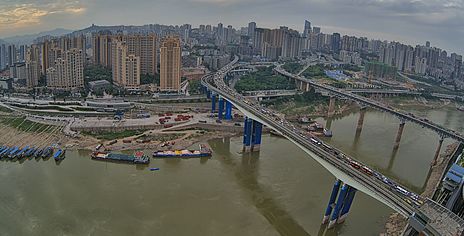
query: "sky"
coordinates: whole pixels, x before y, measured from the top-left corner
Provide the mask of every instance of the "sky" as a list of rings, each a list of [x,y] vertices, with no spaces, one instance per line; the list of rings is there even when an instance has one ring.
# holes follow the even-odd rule
[[[244,26],[251,21],[255,21],[258,27],[276,28],[285,25],[297,30],[302,31],[305,19],[311,21],[313,26],[320,26],[325,33],[339,32],[345,34],[378,39],[393,40],[413,45],[420,44],[430,41],[432,45],[453,52],[464,54],[463,40],[464,36],[464,0],[251,0],[70,0],[0,0],[0,38],[17,35],[36,33],[57,28],[80,29],[93,25],[140,25],[154,23],[171,25],[189,23],[195,26],[202,24],[216,24],[221,22],[225,25],[232,25],[237,28]]]

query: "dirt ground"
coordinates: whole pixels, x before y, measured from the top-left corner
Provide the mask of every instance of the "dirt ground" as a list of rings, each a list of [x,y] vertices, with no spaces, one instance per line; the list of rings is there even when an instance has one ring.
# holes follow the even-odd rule
[[[70,140],[67,145],[69,149],[83,149],[92,150],[99,144],[104,144],[107,149],[114,150],[146,149],[167,150],[174,150],[185,149],[195,144],[206,143],[207,140],[236,135],[233,133],[214,131],[204,131],[196,130],[176,131],[151,130],[143,132],[142,136],[144,134],[149,137],[161,137],[170,135],[169,137],[181,136],[173,139],[163,139],[162,141],[154,139],[144,143],[136,141],[144,138],[139,138],[141,135],[134,136],[118,139],[116,143],[109,145],[110,141],[104,140],[99,140],[93,137],[81,135],[79,138]],[[124,143],[123,140],[131,140],[131,143]],[[163,142],[166,146],[162,147]]]
[[[1,123],[0,126],[0,131],[2,134],[0,137],[0,146],[14,146],[23,147],[27,146],[34,147],[44,147],[52,145],[60,146],[68,141],[68,137],[65,136],[62,131],[64,127],[63,125],[59,126],[43,125],[35,123],[27,127],[23,130],[18,129],[15,127]]]

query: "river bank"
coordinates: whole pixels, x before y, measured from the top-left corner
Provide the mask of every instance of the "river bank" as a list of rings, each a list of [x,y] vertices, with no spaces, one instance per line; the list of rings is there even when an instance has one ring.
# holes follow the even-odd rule
[[[74,139],[67,143],[68,149],[81,150],[93,150],[97,144],[104,144],[111,150],[119,151],[148,149],[165,150],[171,149],[172,150],[185,149],[193,145],[203,143],[213,139],[235,136],[237,134],[232,132],[196,130],[178,131],[171,131],[151,130],[138,135],[115,139],[111,141],[100,139],[90,136],[84,136]],[[151,140],[142,142],[142,140],[148,140],[143,138],[148,138]]]
[[[386,98],[382,98],[381,101],[391,106],[406,110],[413,109],[433,109],[454,108],[455,110],[454,102],[453,104],[450,100],[442,99],[427,99],[423,97],[388,97]]]
[[[422,196],[428,198],[432,198],[433,195],[441,180],[441,178],[449,163],[455,150],[459,146],[458,143],[454,143],[447,146],[445,152],[440,155],[435,166],[431,166],[429,177],[425,189],[421,195]],[[394,235],[392,236],[401,235],[408,223],[408,219],[400,214],[398,213],[392,213],[388,218],[384,228],[384,232],[379,235],[387,236]]]

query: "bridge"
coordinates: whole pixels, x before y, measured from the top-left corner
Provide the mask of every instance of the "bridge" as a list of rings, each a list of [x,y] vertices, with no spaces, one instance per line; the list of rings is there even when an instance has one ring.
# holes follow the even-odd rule
[[[218,118],[221,119],[224,111],[224,101],[226,108],[226,119],[230,119],[231,107],[234,106],[246,116],[244,128],[244,151],[257,151],[261,142],[261,129],[264,124],[279,133],[303,150],[337,178],[332,191],[327,208],[323,218],[323,223],[329,223],[329,229],[337,223],[343,223],[348,213],[356,191],[361,191],[380,201],[408,218],[417,231],[429,235],[461,235],[464,231],[464,221],[450,211],[429,199],[425,199],[414,193],[408,191],[403,187],[379,173],[373,170],[346,154],[297,128],[284,119],[280,118],[272,111],[259,105],[256,101],[250,100],[235,91],[225,84],[224,78],[237,62],[238,56],[232,62],[214,74],[209,74],[202,78],[202,85],[209,90],[208,95],[213,101],[212,111],[215,111],[215,95],[219,96]]]
[[[422,95],[422,93],[414,91],[398,89],[345,89],[344,91],[356,94],[373,94],[392,95]]]
[[[318,90],[327,92],[331,96],[329,106],[329,116],[333,114],[335,103],[335,97],[351,100],[356,102],[363,107],[369,107],[392,114],[400,119],[400,123],[396,139],[395,140],[395,146],[399,145],[406,121],[412,122],[436,132],[440,137],[437,149],[432,164],[435,164],[439,155],[443,142],[445,138],[451,138],[460,142],[464,142],[464,136],[457,132],[443,127],[430,121],[426,118],[418,117],[411,113],[406,113],[382,103],[357,94],[313,81],[313,80],[289,73],[279,66],[277,66],[274,70],[278,73],[289,78],[294,79],[297,83],[297,87],[304,91],[309,91],[310,87],[312,87]],[[362,125],[363,121],[361,120],[364,116],[361,114],[358,124]]]
[[[258,90],[254,91],[245,91],[241,93],[246,97],[259,98],[266,98],[277,97],[292,96],[297,94],[300,92],[297,90]],[[364,94],[387,95],[412,95],[416,96],[422,93],[418,92],[406,90],[382,89],[345,89],[344,91],[356,94]],[[235,70],[231,71],[235,73]]]

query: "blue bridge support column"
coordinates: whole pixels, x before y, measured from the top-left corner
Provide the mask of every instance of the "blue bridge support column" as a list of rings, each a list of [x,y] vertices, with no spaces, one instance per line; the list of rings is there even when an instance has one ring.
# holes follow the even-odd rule
[[[211,113],[214,113],[216,109],[216,94],[212,92],[211,94],[211,98],[212,106]]]
[[[252,137],[252,151],[258,151],[260,150],[262,131],[262,125],[260,122],[253,120]]]
[[[326,207],[326,211],[322,221],[322,224],[324,224],[328,223],[330,216],[334,207],[335,201],[337,197],[338,193],[340,189],[341,181],[337,179],[334,184],[327,208]]]
[[[328,223],[328,229],[333,228],[336,223],[343,223],[348,215],[350,209],[356,193],[356,189],[346,184],[343,184],[340,191],[340,185],[343,183],[339,180],[336,180],[333,187],[332,191],[326,211],[323,219],[322,224]],[[330,216],[330,221],[328,220]]]
[[[251,151],[252,135],[252,119],[245,117],[244,125],[243,148],[243,152],[249,152]]]
[[[225,109],[225,119],[228,120],[232,120],[232,103],[226,100]]]
[[[339,194],[336,204],[329,222],[328,227],[329,229],[333,227],[337,221],[338,218],[340,214],[340,212],[343,206],[349,186],[347,184],[343,184],[343,185]]]
[[[224,99],[220,96],[219,95],[218,104],[218,119],[221,120],[222,120],[224,112]]]
[[[208,99],[211,99],[211,91],[209,91],[205,86],[206,94]]]
[[[357,190],[354,188],[350,186],[346,197],[339,217],[337,221],[338,224],[343,223],[348,215],[350,208],[355,196],[355,194]]]

